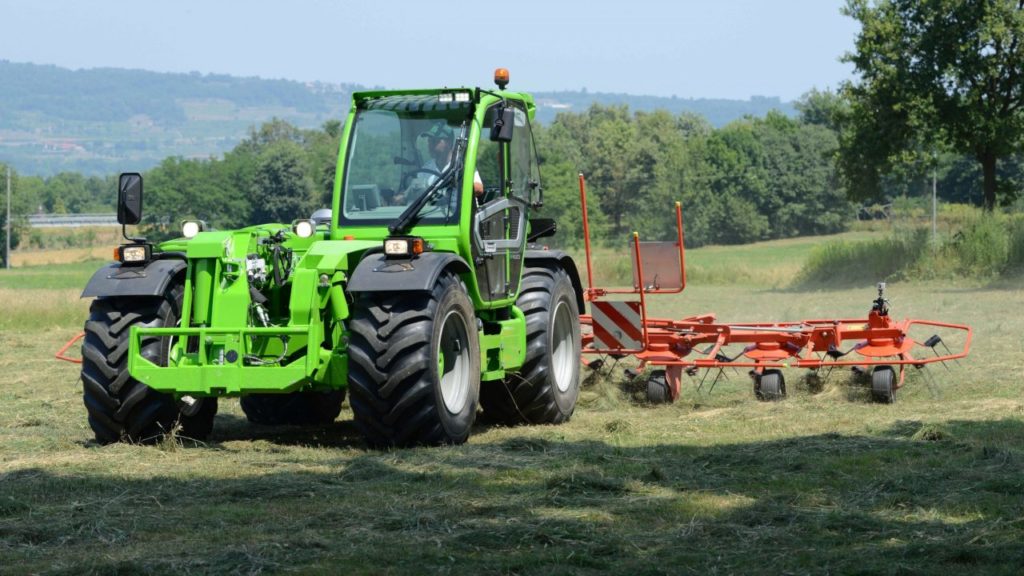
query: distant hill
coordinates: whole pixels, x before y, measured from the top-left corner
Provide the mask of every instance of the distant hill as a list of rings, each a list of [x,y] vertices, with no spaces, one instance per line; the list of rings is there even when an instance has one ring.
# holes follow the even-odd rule
[[[593,93],[584,91],[533,92],[538,105],[538,117],[541,122],[548,123],[554,119],[558,112],[582,112],[595,103],[606,105],[626,105],[632,110],[649,111],[663,109],[676,114],[688,112],[704,116],[714,127],[719,127],[744,116],[763,116],[773,109],[794,117],[797,113],[793,102],[783,102],[777,97],[754,96],[747,100],[709,99],[701,98],[695,99],[671,97],[644,96],[616,93]]]
[[[0,158],[9,160],[16,169],[27,174],[47,175],[66,170],[100,175],[132,169],[147,169],[169,156],[206,157],[228,151],[247,135],[249,128],[277,116],[301,127],[317,127],[329,119],[340,117],[347,110],[350,93],[360,86],[245,78],[220,75],[157,73],[148,71],[105,68],[74,71],[58,67],[0,61]]]
[[[328,120],[344,117],[351,92],[365,88],[354,84],[311,83],[196,73],[182,74],[111,68],[77,70],[0,60],[0,157],[24,174],[51,175],[64,170],[91,174],[108,174],[120,171],[148,169],[168,156],[209,157],[228,151],[247,135],[250,128],[276,116],[304,128],[318,127]],[[628,106],[632,110],[666,109],[673,113],[692,112],[704,116],[716,127],[746,115],[762,116],[773,108],[794,115],[792,103],[756,96],[749,100],[689,99],[588,92],[584,91],[536,92],[539,121],[549,124],[559,112],[583,112],[594,103]]]

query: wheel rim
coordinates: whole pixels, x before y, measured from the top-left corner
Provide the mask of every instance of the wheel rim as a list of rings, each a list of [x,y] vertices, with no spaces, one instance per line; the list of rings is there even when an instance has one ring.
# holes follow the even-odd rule
[[[469,394],[471,376],[469,371],[470,365],[470,354],[468,333],[464,319],[454,310],[447,314],[443,320],[438,348],[438,376],[440,383],[442,399],[447,410],[454,414],[460,413],[466,405]]]
[[[556,305],[554,316],[551,347],[552,369],[556,385],[559,391],[565,393],[571,388],[573,381],[575,354],[573,320],[567,303],[563,300]]]

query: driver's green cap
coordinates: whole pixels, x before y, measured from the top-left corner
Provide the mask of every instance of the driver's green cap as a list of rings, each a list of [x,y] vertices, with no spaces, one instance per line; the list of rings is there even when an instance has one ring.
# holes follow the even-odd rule
[[[445,124],[439,122],[431,127],[430,129],[420,135],[422,136],[435,139],[453,139],[453,130]]]

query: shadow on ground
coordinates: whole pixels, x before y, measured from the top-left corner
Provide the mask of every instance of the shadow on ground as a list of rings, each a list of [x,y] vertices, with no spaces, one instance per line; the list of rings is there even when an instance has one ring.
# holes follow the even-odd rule
[[[614,446],[614,439],[558,443],[525,433],[490,444],[383,452],[340,451],[316,462],[279,472],[283,458],[269,461],[265,473],[240,476],[223,471],[172,470],[154,476],[24,469],[0,475],[0,570],[63,573],[258,573],[301,572],[406,573],[441,572],[468,573],[840,573],[885,574],[949,573],[1020,574],[1024,568],[1024,422],[1013,419],[987,422],[959,421],[935,425],[901,421],[877,436],[826,434],[772,441],[710,446],[668,444],[640,447]],[[296,429],[291,440],[304,445],[347,446],[359,440],[345,424],[315,431]],[[199,457],[220,444],[194,450]]]

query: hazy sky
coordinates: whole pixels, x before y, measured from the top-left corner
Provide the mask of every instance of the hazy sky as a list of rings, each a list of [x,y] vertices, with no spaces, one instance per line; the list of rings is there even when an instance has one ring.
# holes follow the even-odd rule
[[[843,0],[742,0],[668,1],[629,0],[474,2],[459,0],[410,1],[248,0],[0,0],[0,60],[54,64],[72,68],[119,67],[351,83],[392,88],[490,84],[492,70],[500,65],[511,69],[511,88],[526,90],[581,89],[667,96],[744,98],[761,94],[792,100],[811,88],[834,87],[849,76],[851,67],[838,59],[851,48],[858,25],[840,13]]]

